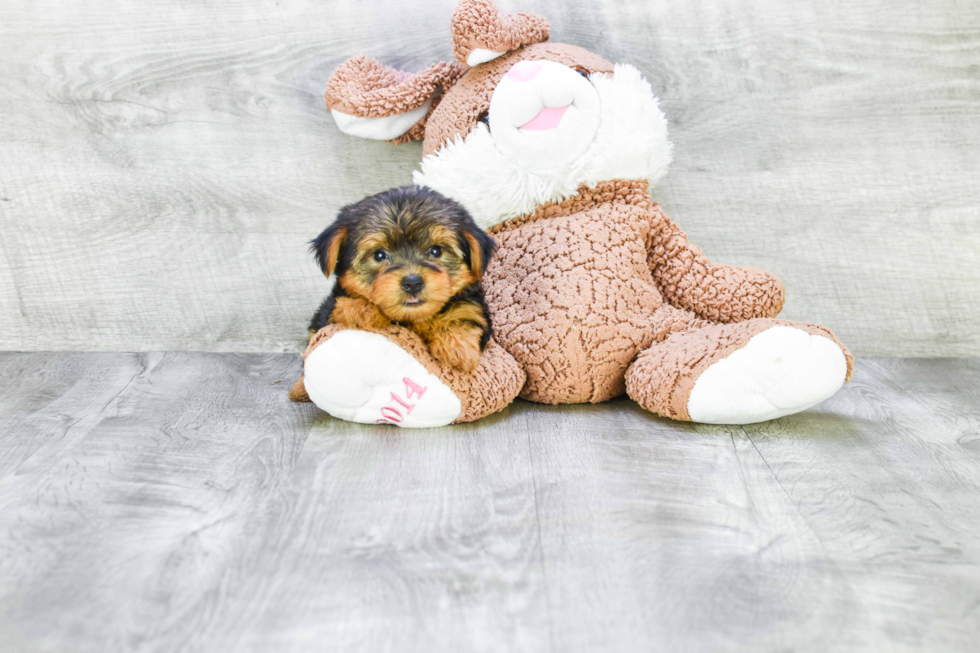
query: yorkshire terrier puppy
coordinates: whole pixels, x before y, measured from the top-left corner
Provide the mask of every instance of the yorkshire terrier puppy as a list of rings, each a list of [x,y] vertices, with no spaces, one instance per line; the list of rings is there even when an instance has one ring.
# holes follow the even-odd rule
[[[317,311],[309,326],[311,336],[328,323],[355,328],[380,328],[394,323],[416,332],[428,345],[432,353],[441,363],[466,371],[474,371],[490,336],[491,324],[480,281],[496,246],[491,237],[478,227],[465,209],[458,203],[430,189],[413,185],[386,191],[342,208],[335,222],[310,243],[316,260],[325,275],[336,274],[336,286]]]

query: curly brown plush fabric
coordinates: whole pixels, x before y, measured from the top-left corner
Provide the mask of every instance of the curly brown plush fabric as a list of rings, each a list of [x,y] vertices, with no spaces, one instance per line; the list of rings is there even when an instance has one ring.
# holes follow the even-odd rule
[[[638,353],[653,341],[652,318],[664,302],[647,268],[645,243],[650,231],[649,196],[636,194],[633,182],[607,182],[559,204],[546,205],[533,214],[505,223],[492,232],[498,245],[498,255],[491,263],[483,280],[488,303],[493,315],[494,338],[519,361],[529,376],[521,397],[544,403],[601,402],[624,392],[624,373]]]
[[[676,420],[690,421],[687,404],[695,382],[710,365],[723,359],[746,344],[754,336],[773,326],[781,325],[794,327],[832,340],[843,350],[847,364],[846,380],[850,380],[853,369],[853,357],[831,331],[819,325],[767,318],[759,318],[731,324],[715,324],[671,335],[664,342],[655,344],[640,354],[627,372],[626,389],[629,396],[647,410]]]
[[[543,16],[528,12],[513,14],[501,14],[492,0],[462,0],[451,18],[452,37],[454,56],[461,63],[466,64],[468,56],[475,49],[480,48],[496,52],[507,52],[521,46],[548,40],[550,24]]]
[[[367,329],[384,336],[414,356],[424,367],[452,389],[462,404],[461,414],[453,423],[469,422],[503,409],[512,402],[525,382],[525,374],[515,360],[493,340],[488,343],[477,369],[470,373],[465,373],[440,363],[435,359],[422,339],[415,332],[394,325],[381,329]],[[313,335],[303,356],[304,360],[318,347],[345,328],[337,325],[328,325]],[[296,401],[309,401],[301,377],[290,392],[290,398]]]
[[[515,63],[525,60],[553,61],[588,73],[613,71],[614,65],[595,54],[577,46],[558,43],[535,43],[521,48],[471,69],[453,85],[452,92],[443,97],[438,107],[431,111],[426,125],[423,155],[428,156],[456,137],[467,135],[483,113],[489,109],[491,96],[498,83]]]
[[[785,290],[781,281],[769,272],[757,268],[726,266],[711,262],[698,248],[689,242],[684,232],[678,227],[656,206],[653,210],[653,226],[647,242],[650,266],[658,285],[666,298],[678,306],[692,311],[701,317],[716,322],[735,322],[757,317],[775,317],[782,309],[785,299]]]
[[[602,402],[625,391],[624,373],[640,351],[671,334],[717,323],[724,307],[735,307],[724,321],[774,315],[782,305],[782,284],[769,273],[746,273],[744,269],[709,262],[651,200],[644,180],[617,180],[600,183],[593,189],[581,187],[578,195],[563,202],[546,204],[533,213],[513,219],[491,230],[498,245],[498,254],[488,269],[483,283],[494,319],[494,338],[520,362],[529,376],[521,397],[544,403]]]
[[[403,113],[421,106],[431,99],[432,105],[426,115],[405,134],[391,142],[398,144],[422,138],[425,132],[425,123],[442,98],[439,90],[453,85],[468,69],[456,63],[446,62],[437,63],[418,73],[409,73],[389,67],[365,55],[359,55],[346,60],[331,76],[326,85],[324,99],[328,109],[364,118],[377,118]]]

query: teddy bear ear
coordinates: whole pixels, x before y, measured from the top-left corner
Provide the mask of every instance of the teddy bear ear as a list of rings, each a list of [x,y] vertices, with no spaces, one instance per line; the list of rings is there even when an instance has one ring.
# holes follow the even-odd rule
[[[492,0],[461,0],[452,17],[452,34],[454,54],[457,61],[472,67],[491,60],[522,46],[548,40],[550,26],[547,20],[541,16],[533,13],[501,14]]]
[[[365,55],[359,55],[344,62],[329,78],[324,95],[325,102],[340,130],[348,134],[365,138],[400,143],[423,138],[426,118],[438,101],[437,90],[448,89],[466,71],[465,67],[455,63],[440,62],[418,73],[409,73],[386,66]]]

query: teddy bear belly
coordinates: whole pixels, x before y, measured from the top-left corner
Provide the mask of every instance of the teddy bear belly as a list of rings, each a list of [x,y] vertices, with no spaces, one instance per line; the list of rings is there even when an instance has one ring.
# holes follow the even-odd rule
[[[607,204],[604,211],[586,211],[568,216],[537,220],[495,235],[500,249],[483,280],[493,324],[494,337],[523,367],[529,378],[520,396],[543,404],[602,402],[625,392],[624,372],[640,351],[652,342],[651,316],[664,303],[646,264],[644,216],[632,210],[610,212]]]

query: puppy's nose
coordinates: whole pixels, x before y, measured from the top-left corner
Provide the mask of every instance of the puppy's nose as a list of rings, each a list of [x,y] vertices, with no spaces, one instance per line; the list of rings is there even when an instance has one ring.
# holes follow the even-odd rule
[[[414,274],[404,276],[400,285],[405,292],[412,294],[417,294],[424,286],[424,281],[421,276]]]

